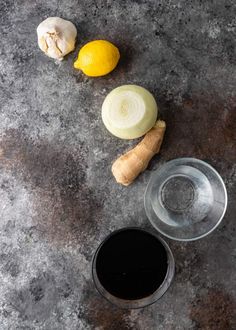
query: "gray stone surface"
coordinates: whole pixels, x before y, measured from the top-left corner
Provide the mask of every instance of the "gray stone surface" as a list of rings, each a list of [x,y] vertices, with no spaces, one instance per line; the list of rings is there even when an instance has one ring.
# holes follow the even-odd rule
[[[80,0],[60,1],[0,0],[0,69],[1,73],[0,108],[0,329],[40,330],[106,329],[110,330],[137,329],[143,330],[202,329],[223,330],[236,329],[236,242],[235,238],[236,190],[236,18],[235,0],[178,0],[102,1]],[[95,291],[91,278],[91,265],[92,255],[103,238],[113,230],[130,225],[150,228],[143,209],[143,194],[151,172],[170,159],[181,156],[192,156],[208,161],[220,172],[226,183],[229,196],[228,211],[220,227],[207,238],[191,243],[169,242],[176,259],[176,276],[172,287],[158,303],[141,310],[122,311],[111,306]],[[140,84],[153,92],[159,104],[161,117],[166,120],[168,129],[160,155],[155,157],[146,171],[128,189],[116,184],[110,172],[111,163],[118,155],[136,142],[119,140],[109,134],[102,124],[100,112],[104,97],[113,88],[126,83]],[[44,55],[37,46],[36,26],[48,16],[59,16],[72,21],[78,28],[77,49],[59,64]],[[116,70],[106,77],[91,79],[72,68],[78,49],[86,42],[97,38],[104,38],[114,42],[121,49],[121,61]]]

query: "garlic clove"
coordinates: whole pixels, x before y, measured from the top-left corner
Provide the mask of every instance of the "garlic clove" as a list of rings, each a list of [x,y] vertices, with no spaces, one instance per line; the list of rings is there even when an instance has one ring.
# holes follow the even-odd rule
[[[65,55],[74,50],[77,32],[76,28],[73,23],[70,22],[59,17],[49,17],[39,24],[37,28],[38,44],[41,50],[48,56],[55,59],[62,60]]]

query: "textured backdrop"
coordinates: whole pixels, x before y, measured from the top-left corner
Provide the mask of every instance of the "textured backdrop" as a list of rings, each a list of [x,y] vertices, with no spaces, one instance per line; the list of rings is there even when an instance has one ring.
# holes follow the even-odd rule
[[[81,0],[62,1],[0,0],[0,72],[0,326],[0,330],[91,330],[113,330],[134,329],[147,330],[200,329],[221,330],[236,329],[236,221],[236,6],[234,0],[179,0],[101,1]],[[130,225],[135,225],[150,228],[143,209],[143,195],[151,173],[167,161],[180,156],[198,157],[214,165],[226,181],[229,197],[228,211],[220,227],[207,238],[191,243],[169,242],[176,260],[176,276],[172,287],[159,302],[142,310],[125,311],[117,309],[101,298],[94,288],[91,278],[91,265],[92,255],[103,238],[113,230]],[[147,170],[128,189],[116,184],[110,172],[111,163],[117,156],[136,142],[119,140],[108,133],[101,122],[101,105],[108,92],[117,86],[129,83],[137,84],[147,88],[154,94],[159,105],[161,117],[166,120],[168,128],[160,155],[154,158]],[[44,55],[37,46],[36,26],[48,16],[58,16],[72,21],[78,28],[77,49],[58,64]],[[121,60],[116,70],[103,78],[88,78],[72,67],[78,50],[87,41],[103,37],[115,43],[121,51]]]

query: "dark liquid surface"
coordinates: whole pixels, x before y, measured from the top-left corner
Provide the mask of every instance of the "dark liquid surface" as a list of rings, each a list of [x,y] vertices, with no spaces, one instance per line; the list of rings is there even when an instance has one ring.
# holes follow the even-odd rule
[[[103,287],[111,294],[119,298],[129,300],[141,299],[150,295],[156,291],[163,282],[167,272],[168,265],[166,249],[156,237],[146,232],[139,229],[126,229],[116,233],[106,240],[98,252],[96,263],[96,269],[98,278]]]

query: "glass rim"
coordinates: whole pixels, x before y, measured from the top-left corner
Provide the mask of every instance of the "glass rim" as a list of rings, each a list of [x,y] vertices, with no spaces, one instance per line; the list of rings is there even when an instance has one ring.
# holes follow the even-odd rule
[[[153,219],[151,219],[148,215],[146,198],[146,194],[153,176],[154,176],[156,171],[152,174],[146,187],[144,194],[144,206],[146,215],[149,221],[156,231],[168,238],[176,241],[185,242],[195,241],[197,240],[205,237],[212,233],[219,225],[223,219],[225,215],[227,209],[228,201],[228,197],[226,187],[224,182],[221,176],[214,167],[209,164],[206,162],[196,158],[192,157],[181,157],[179,158],[175,158],[168,161],[164,164],[163,163],[162,167],[173,162],[173,163],[177,161],[190,161],[199,163],[204,165],[211,169],[216,175],[219,181],[221,182],[225,197],[225,203],[223,212],[216,224],[208,231],[205,233],[195,237],[187,238],[179,238],[168,234],[163,231],[156,226]]]
[[[173,280],[175,272],[175,263],[173,254],[168,244],[156,233],[142,227],[128,226],[111,232],[99,245],[94,254],[92,262],[92,276],[94,284],[97,290],[106,300],[120,308],[125,309],[136,309],[145,307],[150,305],[154,303],[162,297],[166,292],[170,286]],[[141,299],[129,300],[119,298],[113,295],[106,290],[101,283],[97,275],[96,266],[96,262],[98,254],[101,248],[108,239],[120,232],[133,229],[134,230],[142,231],[151,235],[161,242],[164,247],[166,251],[167,257],[167,261],[168,265],[166,275],[161,285],[150,295]]]

